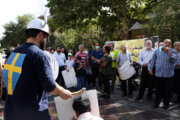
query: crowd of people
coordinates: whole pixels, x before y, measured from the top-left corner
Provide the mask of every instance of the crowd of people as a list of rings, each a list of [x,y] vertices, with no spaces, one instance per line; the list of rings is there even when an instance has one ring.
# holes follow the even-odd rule
[[[79,44],[79,51],[75,52],[70,49],[67,53],[65,47],[57,46],[54,52],[50,47],[47,47],[46,52],[54,56],[56,64],[55,68],[59,68],[59,71],[56,78],[52,69],[57,70],[53,68],[45,51],[45,49],[44,43],[49,34],[46,24],[43,26],[38,26],[44,24],[42,20],[37,19],[29,23],[26,32],[27,40],[25,44],[17,47],[12,53],[4,66],[3,77],[5,83],[12,84],[12,81],[10,76],[6,71],[10,69],[7,64],[12,65],[15,65],[14,60],[22,60],[22,63],[17,63],[22,65],[22,72],[20,68],[18,80],[18,85],[13,87],[12,93],[8,93],[10,89],[8,85],[8,92],[7,101],[5,107],[5,120],[10,120],[14,118],[19,118],[19,120],[29,116],[29,119],[40,119],[49,120],[47,96],[47,92],[53,95],[58,95],[64,99],[72,98],[72,93],[68,90],[66,88],[65,82],[62,73],[65,69],[68,72],[72,68],[74,68],[77,79],[77,85],[74,89],[79,90],[84,87],[91,89],[96,89],[104,92],[99,96],[107,99],[111,99],[111,92],[114,92],[116,84],[116,78],[119,77],[120,85],[122,92],[122,97],[126,97],[133,98],[133,78],[131,77],[126,80],[121,80],[117,69],[122,66],[126,61],[130,61],[130,66],[135,66],[130,51],[129,53],[125,44],[121,45],[119,50],[114,50],[114,44],[111,43],[101,48],[98,42],[95,43],[93,50],[89,51],[85,49],[83,44]],[[154,100],[153,104],[153,108],[158,108],[162,99],[164,104],[163,108],[168,109],[171,99],[171,93],[174,92],[177,96],[175,102],[180,103],[180,42],[174,42],[174,49],[170,47],[172,43],[170,39],[165,39],[163,43],[160,43],[159,48],[157,49],[152,48],[152,40],[145,40],[145,48],[140,52],[138,64],[141,66],[141,72],[139,92],[135,100],[142,100],[147,87],[148,88],[147,99]],[[19,55],[23,55],[25,58],[18,58]],[[155,92],[155,98],[153,99],[153,95]],[[77,109],[76,104],[73,109]],[[87,112],[90,110],[87,106]],[[27,113],[23,115],[23,117],[21,113]]]
[[[66,88],[63,76],[62,75],[62,71],[65,70],[68,72],[72,67],[75,70],[77,79],[77,85],[76,90],[80,90],[81,88],[86,87],[89,89],[93,89],[94,88],[100,90],[104,90],[101,96],[105,98],[110,98],[110,93],[114,91],[116,78],[119,77],[120,85],[122,92],[122,98],[127,96],[131,98],[133,97],[133,76],[126,80],[121,80],[118,73],[118,68],[122,66],[127,60],[130,61],[130,65],[133,66],[134,61],[133,60],[130,53],[129,53],[125,44],[121,45],[119,50],[114,50],[114,44],[110,43],[108,46],[104,46],[101,50],[99,43],[97,41],[94,46],[95,49],[88,51],[85,49],[83,44],[79,44],[79,51],[76,52],[71,50],[67,52],[65,48],[57,46],[54,52],[51,47],[47,47],[46,51],[53,55],[56,59],[58,63],[59,71],[58,78],[57,76],[56,82],[61,86]],[[180,103],[180,83],[179,81],[180,77],[178,73],[180,72],[180,42],[174,42],[174,49],[171,48],[171,40],[167,39],[163,42],[159,43],[159,48],[157,49],[152,48],[152,41],[147,39],[145,43],[145,47],[139,55],[139,59],[138,63],[141,67],[141,72],[139,90],[138,94],[135,100],[142,100],[146,89],[148,87],[147,96],[148,101],[153,99],[153,94],[155,93],[154,106],[152,107],[157,108],[159,105],[162,98],[164,103],[165,108],[168,108],[171,96],[171,92],[174,92],[177,96],[175,102]]]
[[[69,66],[74,67],[76,74],[78,83],[77,84],[77,88],[78,90],[84,87],[90,88],[95,88],[101,91],[103,91],[101,96],[105,98],[111,98],[110,93],[114,92],[116,77],[120,75],[118,73],[118,68],[122,66],[126,61],[129,61],[131,67],[135,63],[127,49],[127,46],[123,44],[118,51],[114,49],[114,45],[115,44],[111,43],[107,46],[103,46],[101,50],[99,43],[95,42],[94,49],[88,52],[83,45],[79,45],[79,51],[74,54],[74,57],[72,50],[69,50],[67,60],[63,51],[59,52],[61,48],[57,47],[55,52],[53,53],[57,59],[59,64],[59,76],[57,80],[56,80],[60,85],[65,87],[61,73],[62,70],[68,70]],[[153,104],[153,108],[158,108],[162,98],[164,105],[164,109],[168,109],[171,98],[171,93],[174,92],[177,96],[175,102],[180,103],[180,85],[179,81],[180,77],[178,73],[179,73],[180,69],[180,42],[174,42],[174,50],[171,46],[171,39],[167,39],[163,42],[159,43],[159,48],[157,49],[152,48],[152,40],[145,40],[145,47],[139,55],[139,59],[138,63],[141,67],[141,72],[139,90],[138,94],[135,99],[136,101],[142,100],[145,92],[146,92],[146,88],[148,89],[147,94],[147,100],[153,100],[153,94],[155,94],[154,102]],[[127,97],[133,98],[133,76],[126,80],[121,80],[119,76],[120,81],[120,87],[122,91],[122,97]]]

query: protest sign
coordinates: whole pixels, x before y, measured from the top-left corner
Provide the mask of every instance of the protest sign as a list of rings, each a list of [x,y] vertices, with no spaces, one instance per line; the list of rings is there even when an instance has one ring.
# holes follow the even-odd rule
[[[71,68],[71,69],[68,70],[70,71],[65,71],[67,70],[62,71],[62,73],[66,87],[69,88],[78,86],[77,85],[77,80],[76,75],[74,69],[75,68]]]
[[[132,77],[136,72],[133,67],[134,66],[130,66],[130,63],[128,59],[120,68],[118,68],[119,75],[121,80],[126,80]]]

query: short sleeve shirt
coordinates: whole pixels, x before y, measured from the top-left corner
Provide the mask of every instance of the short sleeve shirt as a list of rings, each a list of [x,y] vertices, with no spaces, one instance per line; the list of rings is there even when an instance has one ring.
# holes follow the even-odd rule
[[[130,53],[129,52],[125,53],[121,53],[123,52],[119,53],[117,58],[116,62],[119,63],[119,67],[121,67],[128,59],[131,63],[133,61]]]
[[[109,54],[108,56],[104,56],[103,64],[105,62],[108,64],[106,66],[102,68],[102,71],[103,75],[111,75],[112,69],[112,58]]]
[[[104,58],[104,53],[102,49],[98,50],[100,51],[92,50],[90,57],[91,56],[92,58],[92,56],[97,59],[100,60],[103,56]],[[96,61],[92,61],[92,63],[96,63]]]
[[[83,69],[86,69],[87,67],[87,63],[88,57],[87,53],[83,52],[82,53],[78,51],[75,55],[75,57],[76,59],[79,55],[81,58],[81,62],[83,65]]]
[[[5,119],[10,120],[14,120],[15,117],[18,120],[24,120],[22,119],[31,120],[49,120],[50,118],[48,112],[48,99],[47,92],[51,92],[52,91],[56,88],[56,84],[53,75],[48,56],[36,45],[32,43],[25,43],[25,44],[15,49],[13,52],[26,54],[22,67],[22,72],[19,79],[15,89],[13,95],[8,95],[5,107]]]
[[[74,64],[74,68],[76,73],[76,77],[83,77],[85,73],[84,74],[84,69],[82,68],[78,70],[76,70],[80,67],[80,63],[75,62],[77,63]]]
[[[116,50],[112,50],[114,51],[110,51],[110,54],[112,58],[113,62],[112,63],[112,67],[115,68],[117,66],[116,61],[113,60],[116,60],[119,52]]]
[[[66,57],[64,53],[61,52],[59,55],[55,50],[54,55],[55,56],[57,61],[58,61],[59,67],[61,67],[65,66]]]
[[[70,60],[66,60],[65,64],[68,70],[70,70],[74,65],[74,60],[72,59]]]

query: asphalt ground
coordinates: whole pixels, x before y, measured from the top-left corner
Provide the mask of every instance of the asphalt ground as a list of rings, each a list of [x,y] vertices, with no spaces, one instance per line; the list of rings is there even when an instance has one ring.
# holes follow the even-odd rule
[[[133,96],[131,97],[125,96],[127,97],[122,97],[122,93],[120,88],[117,85],[114,90],[114,92],[111,92],[111,98],[109,99],[105,99],[101,97],[98,97],[99,106],[100,112],[101,117],[105,120],[180,120],[180,104],[171,103],[169,109],[166,110],[162,108],[162,102],[159,108],[155,109],[152,108],[153,100],[148,100],[146,96],[146,92],[143,99],[139,101],[135,101],[135,97],[136,97],[138,93],[138,89],[133,92]],[[54,101],[54,97],[56,97],[50,95],[48,99],[49,99],[49,111],[51,116],[51,120],[58,120],[58,118],[56,109]],[[3,114],[4,102],[1,101],[0,104],[0,120],[3,120]],[[98,96],[104,91],[99,89],[98,92]]]

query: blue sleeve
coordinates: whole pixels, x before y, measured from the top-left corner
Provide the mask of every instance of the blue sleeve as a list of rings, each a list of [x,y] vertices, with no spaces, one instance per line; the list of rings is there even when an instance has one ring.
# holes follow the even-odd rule
[[[36,62],[37,63],[36,65],[36,69],[35,69],[37,74],[38,80],[42,88],[48,92],[49,92],[53,91],[56,87],[56,85],[55,80],[53,76],[52,69],[50,66],[50,62],[47,56],[43,55],[39,56],[39,57]]]
[[[139,59],[139,64],[142,65],[143,65],[143,59],[142,55],[143,51],[142,50],[138,57]]]
[[[100,58],[104,57],[104,53],[102,49],[101,51],[102,53],[102,57]]]
[[[174,64],[176,63],[178,59],[177,54],[177,52],[175,50],[171,50],[172,54],[172,56],[170,58],[170,62]]]
[[[90,56],[91,58],[93,56],[94,52],[94,50],[92,50]]]

